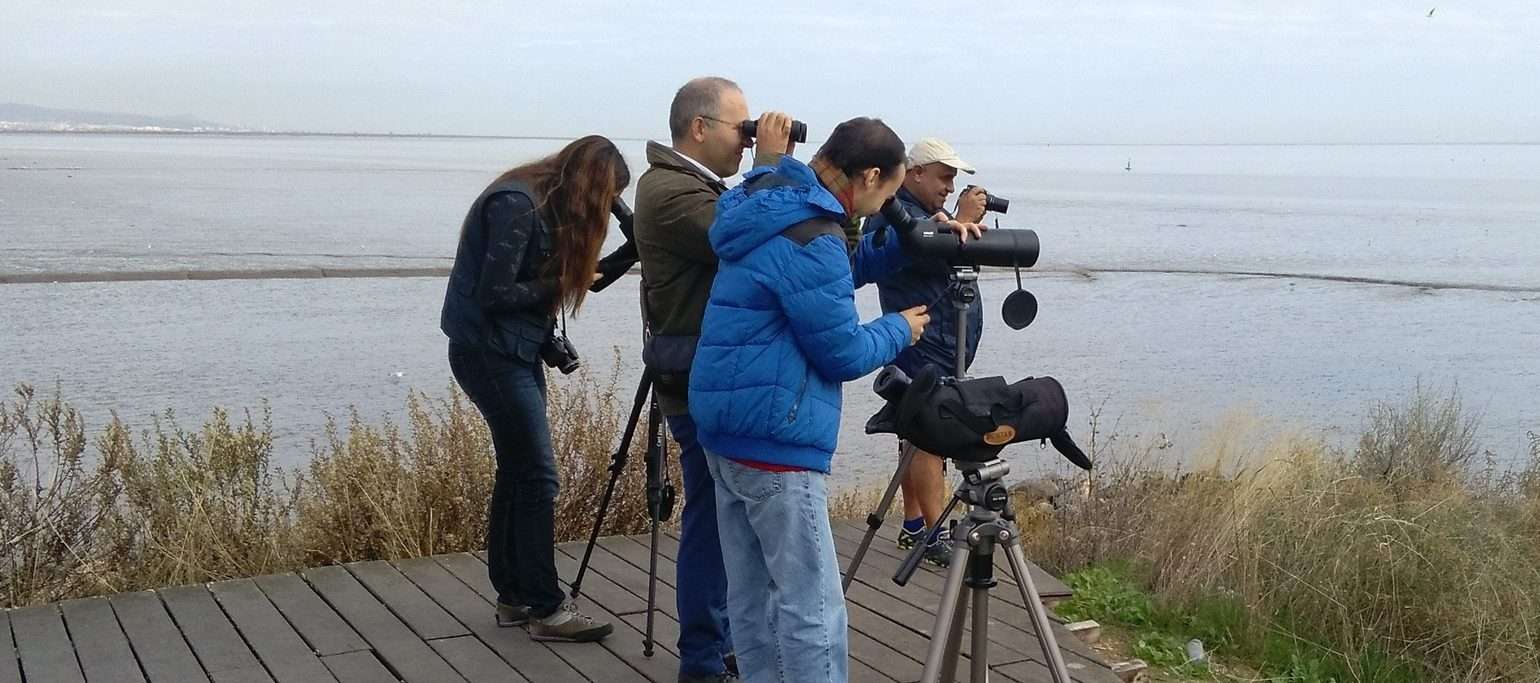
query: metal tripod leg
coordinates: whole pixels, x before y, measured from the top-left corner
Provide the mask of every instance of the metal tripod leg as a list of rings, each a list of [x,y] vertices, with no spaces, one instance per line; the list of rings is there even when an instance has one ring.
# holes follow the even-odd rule
[[[654,624],[655,620],[658,546],[662,518],[664,514],[664,492],[663,475],[666,465],[667,448],[662,423],[663,419],[655,395],[650,403],[648,431],[648,453],[645,464],[647,480],[647,501],[651,526],[651,532],[646,617],[643,648],[643,655],[650,658],[654,653]]]
[[[940,681],[955,681],[956,668],[959,660],[960,648],[964,630],[963,626],[966,620],[970,602],[967,598],[960,596],[954,614],[952,615],[950,631],[946,640],[946,645],[940,677]]]
[[[1025,604],[1028,608],[1041,645],[1055,683],[1070,683],[1070,678],[1042,601],[1028,570],[1024,553],[1020,546],[1017,533],[1012,533],[1004,541],[1010,566]]]
[[[971,589],[973,602],[972,609],[972,635],[970,655],[971,669],[971,683],[987,683],[989,672],[988,641],[989,597],[988,589],[976,587]]]
[[[911,443],[906,442],[903,447],[898,467],[888,485],[876,511],[867,515],[867,529],[842,579],[842,591],[847,592],[849,587],[888,511],[904,476],[918,449]]]
[[[955,667],[956,651],[960,644],[960,640],[953,644],[952,635],[955,630],[960,639],[962,612],[968,604],[961,597],[962,587],[968,567],[968,560],[971,549],[962,536],[954,540],[954,550],[932,632],[921,680],[927,683],[934,683],[940,680],[942,666]],[[951,658],[946,657],[948,650],[953,654]]]
[[[570,596],[574,599],[579,597],[582,584],[589,566],[592,554],[609,509],[618,481],[624,470],[642,410],[647,404],[652,385],[651,371],[644,369],[636,391],[629,417],[619,445],[611,457],[611,464],[608,469],[610,474],[576,575],[571,584]]]

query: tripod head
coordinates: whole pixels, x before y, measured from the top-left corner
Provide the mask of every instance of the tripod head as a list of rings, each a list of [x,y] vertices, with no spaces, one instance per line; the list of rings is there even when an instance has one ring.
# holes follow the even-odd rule
[[[969,537],[955,538],[955,542],[973,545],[981,542],[992,544],[993,540],[977,537],[979,524],[1015,519],[1009,509],[1009,492],[1003,480],[1010,470],[1009,463],[998,458],[983,462],[971,462],[959,461],[963,476],[948,505],[939,518],[946,519],[960,502],[969,505],[964,532]],[[926,547],[935,536],[933,532],[911,550],[893,576],[893,581],[900,586],[906,585],[918,567]],[[993,586],[991,571],[981,567],[979,580]]]
[[[971,266],[954,266],[948,281],[947,294],[957,312],[956,340],[954,352],[955,366],[954,378],[966,379],[966,360],[968,325],[968,318],[971,306],[979,298],[977,270]]]
[[[963,502],[976,508],[983,508],[997,513],[1005,511],[1009,500],[1008,488],[1003,484],[1003,479],[1010,471],[1009,464],[1001,458],[983,463],[961,463],[963,480],[955,494]]]

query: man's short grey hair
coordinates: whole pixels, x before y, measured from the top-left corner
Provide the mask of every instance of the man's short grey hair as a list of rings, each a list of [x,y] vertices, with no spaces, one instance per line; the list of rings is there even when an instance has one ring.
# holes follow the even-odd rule
[[[674,141],[681,140],[687,135],[692,122],[697,116],[720,117],[720,99],[725,92],[741,92],[741,88],[734,82],[728,79],[719,77],[701,77],[690,80],[677,91],[670,108],[669,122],[671,135]]]

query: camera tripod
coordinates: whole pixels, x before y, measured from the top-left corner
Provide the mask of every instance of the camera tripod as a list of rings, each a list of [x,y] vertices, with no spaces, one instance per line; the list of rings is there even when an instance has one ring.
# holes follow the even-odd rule
[[[954,682],[964,625],[971,605],[970,682],[987,683],[989,672],[988,654],[989,590],[997,585],[994,573],[994,551],[1003,544],[1010,569],[1031,619],[1054,683],[1070,683],[1070,678],[1041,598],[1031,577],[1019,541],[1020,533],[1009,506],[1009,493],[1002,480],[1009,471],[1009,464],[998,459],[983,464],[969,463],[947,509],[948,514],[960,501],[970,505],[968,514],[955,526],[952,556],[923,669],[921,683]],[[905,585],[917,567],[924,548],[918,545],[908,556],[893,579],[900,585]],[[970,589],[966,600],[962,594],[964,584]]]
[[[900,586],[906,585],[921,561],[928,545],[936,539],[942,522],[948,518],[959,503],[967,503],[970,512],[953,528],[953,551],[923,671],[922,683],[954,682],[964,622],[970,605],[973,611],[970,658],[972,683],[984,683],[988,678],[988,590],[996,585],[993,560],[996,546],[1003,544],[1016,584],[1029,611],[1055,683],[1071,683],[1040,596],[1029,574],[1003,477],[1010,472],[1008,463],[998,459],[985,463],[962,463],[963,479],[935,523],[904,559],[892,580]],[[946,294],[957,310],[954,378],[965,379],[969,308],[978,298],[977,272],[969,267],[953,267]],[[881,525],[918,447],[906,442],[896,470],[875,512],[867,514],[867,529],[841,581],[846,592]],[[961,596],[964,583],[971,589],[968,601]]]
[[[644,406],[648,408],[646,447],[644,454],[646,485],[646,500],[650,524],[650,548],[646,618],[643,646],[643,656],[651,657],[654,652],[654,621],[656,610],[657,561],[661,524],[671,518],[676,498],[675,488],[666,478],[667,446],[662,414],[653,391],[653,370],[644,368],[619,446],[612,455],[607,484],[576,575],[571,584],[570,594],[575,600],[580,594],[581,586],[618,482],[624,471],[629,458],[631,446]]]

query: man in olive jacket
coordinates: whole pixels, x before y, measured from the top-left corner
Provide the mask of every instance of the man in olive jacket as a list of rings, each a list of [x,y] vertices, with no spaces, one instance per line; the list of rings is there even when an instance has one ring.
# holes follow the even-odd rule
[[[726,613],[726,583],[717,530],[714,484],[688,412],[687,375],[718,262],[706,234],[714,219],[717,199],[727,188],[723,179],[740,173],[743,153],[755,142],[741,132],[740,124],[749,117],[742,89],[727,79],[707,77],[691,80],[677,91],[670,110],[671,147],[649,141],[646,152],[649,168],[637,182],[634,234],[642,269],[643,311],[652,336],[645,356],[654,374],[654,393],[680,451],[685,500],[676,578],[681,682],[732,680],[736,674]],[[755,166],[776,164],[783,153],[791,153],[790,116],[772,111],[758,118]]]

